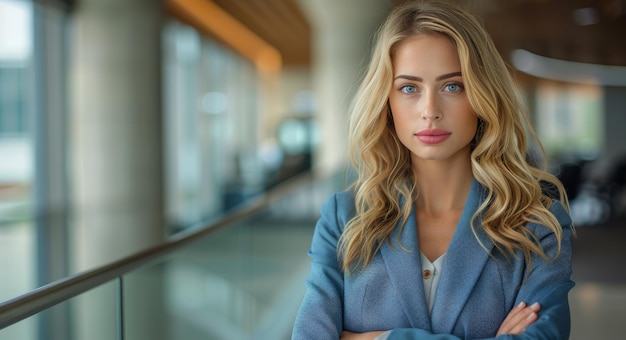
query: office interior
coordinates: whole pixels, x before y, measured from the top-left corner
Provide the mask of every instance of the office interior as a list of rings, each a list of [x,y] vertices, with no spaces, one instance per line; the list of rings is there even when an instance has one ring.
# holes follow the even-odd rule
[[[307,252],[321,203],[330,193],[345,189],[351,180],[347,140],[347,109],[369,57],[373,33],[391,8],[408,0],[0,0],[0,304],[54,283],[114,264],[209,226],[221,225],[219,230],[96,287],[1,329],[0,339],[288,339],[310,265]],[[529,108],[530,116],[549,158],[549,169],[565,183],[578,236],[574,242],[574,288],[570,294],[573,339],[615,339],[623,337],[626,304],[626,148],[626,0],[451,0],[479,16],[511,69]],[[222,222],[230,213],[293,182],[288,191],[233,222]]]

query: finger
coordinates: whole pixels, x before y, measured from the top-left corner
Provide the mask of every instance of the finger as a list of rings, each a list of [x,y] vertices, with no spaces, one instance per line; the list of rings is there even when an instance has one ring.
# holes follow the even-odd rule
[[[340,337],[340,340],[348,340],[352,338],[355,333],[350,332],[346,331],[343,331]]]
[[[508,334],[508,333],[515,325],[514,320],[516,317],[526,306],[525,302],[521,302],[517,306],[512,309],[502,323],[497,333],[498,335],[501,334]]]
[[[528,307],[528,308],[532,309],[535,313],[539,311],[541,307],[539,303],[537,302],[535,302],[535,303]]]
[[[515,314],[507,324],[505,329],[503,329],[503,334],[520,334],[528,326],[534,322],[539,318],[537,313],[540,309],[540,305],[537,303],[535,303],[530,306],[526,307],[521,310],[516,312]]]
[[[508,334],[518,335],[519,334],[523,332],[527,327],[533,323],[538,319],[538,315],[537,313],[533,311],[525,318],[521,320],[510,330]]]

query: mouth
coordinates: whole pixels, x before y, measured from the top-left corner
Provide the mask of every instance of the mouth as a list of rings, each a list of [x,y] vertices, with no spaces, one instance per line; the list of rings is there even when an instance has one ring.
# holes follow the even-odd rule
[[[437,144],[442,142],[451,136],[451,132],[445,130],[437,129],[426,129],[428,130],[423,130],[415,134],[418,140],[426,144]]]

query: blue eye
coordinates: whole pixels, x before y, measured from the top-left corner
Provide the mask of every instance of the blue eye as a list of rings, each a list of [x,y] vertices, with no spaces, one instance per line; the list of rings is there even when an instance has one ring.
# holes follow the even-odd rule
[[[448,84],[444,87],[447,92],[458,92],[462,90],[462,85],[454,83],[450,84]]]
[[[400,88],[400,91],[407,94],[411,94],[416,92],[417,90],[415,86],[411,85],[405,85]]]

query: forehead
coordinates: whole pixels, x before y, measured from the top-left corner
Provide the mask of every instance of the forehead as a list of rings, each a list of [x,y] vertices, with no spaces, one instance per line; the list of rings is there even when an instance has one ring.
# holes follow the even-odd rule
[[[401,72],[418,72],[422,73],[428,71],[461,71],[459,56],[456,48],[453,42],[448,37],[438,34],[418,34],[406,39],[398,44],[394,49],[392,59],[394,74]]]

